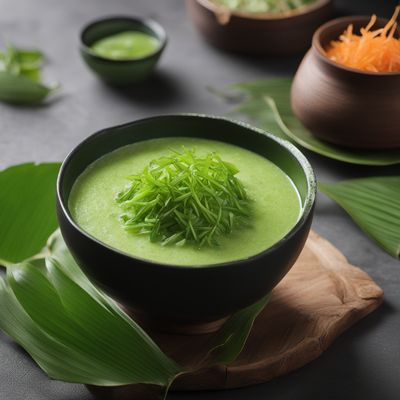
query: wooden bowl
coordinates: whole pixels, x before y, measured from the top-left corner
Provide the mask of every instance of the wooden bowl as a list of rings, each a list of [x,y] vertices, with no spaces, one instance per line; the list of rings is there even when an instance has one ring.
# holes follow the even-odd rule
[[[337,39],[349,24],[353,24],[355,32],[368,24],[370,17],[359,16],[357,17],[346,17],[333,20],[320,27],[314,34],[312,47],[303,60],[296,74],[292,88],[291,97],[293,111],[303,124],[316,136],[328,142],[349,147],[363,149],[391,149],[400,148],[400,73],[369,73],[346,67],[332,61],[326,57],[324,49],[332,40]],[[378,19],[376,27],[383,27],[388,20]]]
[[[135,310],[140,322],[156,330],[191,333],[200,333],[216,330],[227,316],[255,302],[272,290],[291,268],[302,250],[310,228],[316,192],[315,178],[311,166],[299,150],[289,143],[257,129],[222,118],[193,115],[174,115],[154,117],[103,130],[89,137],[75,148],[65,160],[60,171],[57,186],[57,207],[59,224],[66,243],[77,262],[92,280],[96,284],[131,310]],[[122,146],[144,140],[169,136],[176,137],[197,137],[227,142],[250,150],[272,161],[291,177],[299,191],[303,206],[300,219],[284,238],[271,247],[252,257],[236,261],[196,268],[159,263],[131,256],[107,245],[88,234],[75,223],[68,208],[68,199],[74,182],[87,166],[100,157]]]
[[[155,68],[167,44],[167,36],[162,26],[154,20],[123,16],[104,18],[90,23],[82,30],[81,37],[80,53],[84,61],[91,70],[101,79],[110,84],[121,86],[136,84],[144,80],[150,76]],[[122,32],[128,30],[133,30],[143,32],[156,38],[159,42],[159,48],[153,53],[141,58],[124,60],[116,60],[103,57],[94,52],[91,47],[96,41],[108,36]]]
[[[187,10],[194,24],[207,41],[217,47],[225,50],[249,54],[270,55],[290,55],[306,51],[310,46],[313,33],[317,27],[329,19],[333,11],[333,0],[318,0],[316,3],[291,12],[278,14],[272,13],[247,13],[232,11],[216,6],[211,0],[186,0]]]

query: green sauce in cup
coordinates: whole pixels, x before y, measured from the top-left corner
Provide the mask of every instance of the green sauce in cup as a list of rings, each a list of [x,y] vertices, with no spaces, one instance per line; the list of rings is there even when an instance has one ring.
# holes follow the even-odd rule
[[[93,52],[102,57],[113,60],[130,60],[143,58],[152,54],[158,50],[160,43],[158,39],[146,33],[138,31],[126,31],[103,38],[97,41],[91,46]]]

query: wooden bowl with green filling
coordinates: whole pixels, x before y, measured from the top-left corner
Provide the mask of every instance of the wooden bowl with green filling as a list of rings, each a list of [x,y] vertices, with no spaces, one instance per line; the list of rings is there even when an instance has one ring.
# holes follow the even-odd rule
[[[299,150],[287,142],[244,124],[217,117],[197,115],[170,115],[150,118],[103,130],[91,136],[77,146],[64,161],[57,181],[57,209],[61,231],[68,247],[79,265],[96,284],[131,311],[140,322],[164,331],[194,333],[213,331],[229,315],[255,302],[270,292],[291,268],[302,250],[310,228],[316,192],[315,178],[311,166]]]
[[[162,26],[154,20],[121,16],[100,19],[90,23],[84,27],[80,35],[81,43],[80,50],[82,58],[89,68],[101,79],[110,84],[122,86],[135,84],[141,82],[150,76],[154,70],[166,46],[167,36]]]
[[[291,55],[304,52],[309,48],[314,31],[331,17],[333,12],[333,0],[239,0],[235,1],[229,0],[186,0],[187,11],[189,16],[200,33],[209,43],[224,50],[241,53],[257,55]]]

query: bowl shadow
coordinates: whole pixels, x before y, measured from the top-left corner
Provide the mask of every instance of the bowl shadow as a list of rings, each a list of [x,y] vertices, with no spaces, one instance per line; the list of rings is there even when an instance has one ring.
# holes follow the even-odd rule
[[[116,86],[103,82],[104,85],[111,91],[125,100],[135,103],[140,103],[149,106],[159,107],[176,102],[182,101],[183,97],[183,92],[178,77],[176,77],[169,72],[163,71],[155,71],[148,79],[135,85],[123,86]]]

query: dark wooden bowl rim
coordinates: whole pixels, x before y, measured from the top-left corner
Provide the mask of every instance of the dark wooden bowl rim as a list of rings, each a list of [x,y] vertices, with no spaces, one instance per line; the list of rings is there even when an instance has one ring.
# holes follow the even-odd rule
[[[363,16],[349,16],[337,18],[327,22],[321,26],[317,29],[313,36],[312,44],[313,50],[314,48],[319,59],[337,69],[360,75],[371,76],[377,77],[380,76],[399,76],[400,72],[372,72],[359,70],[354,68],[343,65],[331,60],[327,56],[324,48],[321,43],[321,36],[326,30],[337,26],[344,25],[343,32],[349,24],[355,24],[360,23],[365,21],[366,22],[365,26],[370,20],[372,16]],[[390,20],[383,18],[378,18],[376,23],[384,23]],[[399,28],[398,31],[400,33]]]
[[[263,13],[253,13],[238,11],[231,10],[222,6],[219,6],[210,0],[193,0],[195,1],[205,8],[217,15],[220,14],[225,14],[230,16],[234,16],[238,18],[254,20],[288,20],[292,18],[304,15],[324,7],[331,3],[333,0],[317,0],[315,3],[301,7],[291,11],[282,13],[273,13],[269,12]]]

